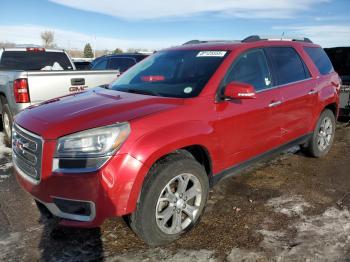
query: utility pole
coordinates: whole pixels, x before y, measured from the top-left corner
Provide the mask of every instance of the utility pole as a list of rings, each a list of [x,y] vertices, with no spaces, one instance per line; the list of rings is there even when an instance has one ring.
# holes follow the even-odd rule
[[[94,60],[96,57],[96,34],[94,37]]]

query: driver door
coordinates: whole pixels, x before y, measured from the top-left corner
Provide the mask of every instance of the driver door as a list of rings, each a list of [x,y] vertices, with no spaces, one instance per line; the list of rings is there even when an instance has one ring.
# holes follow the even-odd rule
[[[219,135],[226,160],[226,166],[232,166],[255,157],[280,145],[282,141],[281,132],[281,128],[283,120],[283,114],[279,107],[282,102],[282,97],[279,88],[274,88],[273,81],[265,51],[259,48],[247,51],[238,57],[233,63],[231,67],[226,74],[223,85],[225,86],[229,83],[235,81],[250,84],[256,89],[256,99],[234,99],[222,102],[217,104],[217,111],[219,119],[217,129],[220,133]]]

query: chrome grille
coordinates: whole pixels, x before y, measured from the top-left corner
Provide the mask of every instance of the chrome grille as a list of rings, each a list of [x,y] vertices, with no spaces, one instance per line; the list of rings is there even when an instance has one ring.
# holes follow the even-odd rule
[[[33,180],[36,182],[40,180],[41,174],[42,150],[43,143],[40,137],[24,129],[15,124],[13,127],[12,140],[12,149],[13,153],[12,155],[15,166],[23,176],[25,176],[31,180]]]

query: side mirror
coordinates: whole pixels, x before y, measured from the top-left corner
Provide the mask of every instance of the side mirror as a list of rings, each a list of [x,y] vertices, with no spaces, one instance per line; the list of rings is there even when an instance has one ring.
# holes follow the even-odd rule
[[[256,93],[255,89],[252,85],[244,83],[238,82],[231,82],[225,87],[224,96],[225,98],[234,99],[252,99],[256,98]]]

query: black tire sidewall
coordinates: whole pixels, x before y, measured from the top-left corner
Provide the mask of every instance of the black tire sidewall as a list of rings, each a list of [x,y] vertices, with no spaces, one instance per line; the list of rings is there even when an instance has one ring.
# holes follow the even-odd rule
[[[170,161],[164,164],[160,164],[145,182],[136,211],[130,216],[131,226],[138,235],[150,246],[157,246],[166,244],[179,238],[183,234],[189,231],[199,222],[200,218],[204,211],[205,205],[208,197],[209,189],[208,177],[203,167],[193,159],[180,158],[176,160]],[[199,209],[199,214],[196,220],[183,231],[177,234],[170,235],[166,234],[160,230],[156,222],[155,214],[156,212],[156,207],[159,195],[169,181],[181,173],[190,173],[196,176],[200,181],[202,188],[202,202]]]
[[[336,124],[335,117],[332,111],[328,109],[325,109],[320,116],[313,134],[311,143],[310,148],[311,154],[315,157],[322,157],[326,155],[327,155],[331,148],[334,141]],[[327,117],[331,118],[332,124],[332,134],[333,134],[330,142],[328,146],[325,150],[321,151],[319,149],[317,143],[318,138],[318,134],[322,121]]]
[[[4,124],[4,115],[7,114],[10,124],[10,128],[12,131],[13,118],[9,108],[8,104],[4,103],[2,109],[2,116],[3,126]],[[9,133],[11,134],[7,134],[6,131],[5,127],[3,127],[4,138],[4,142],[6,146],[10,147],[11,146],[12,132]]]

